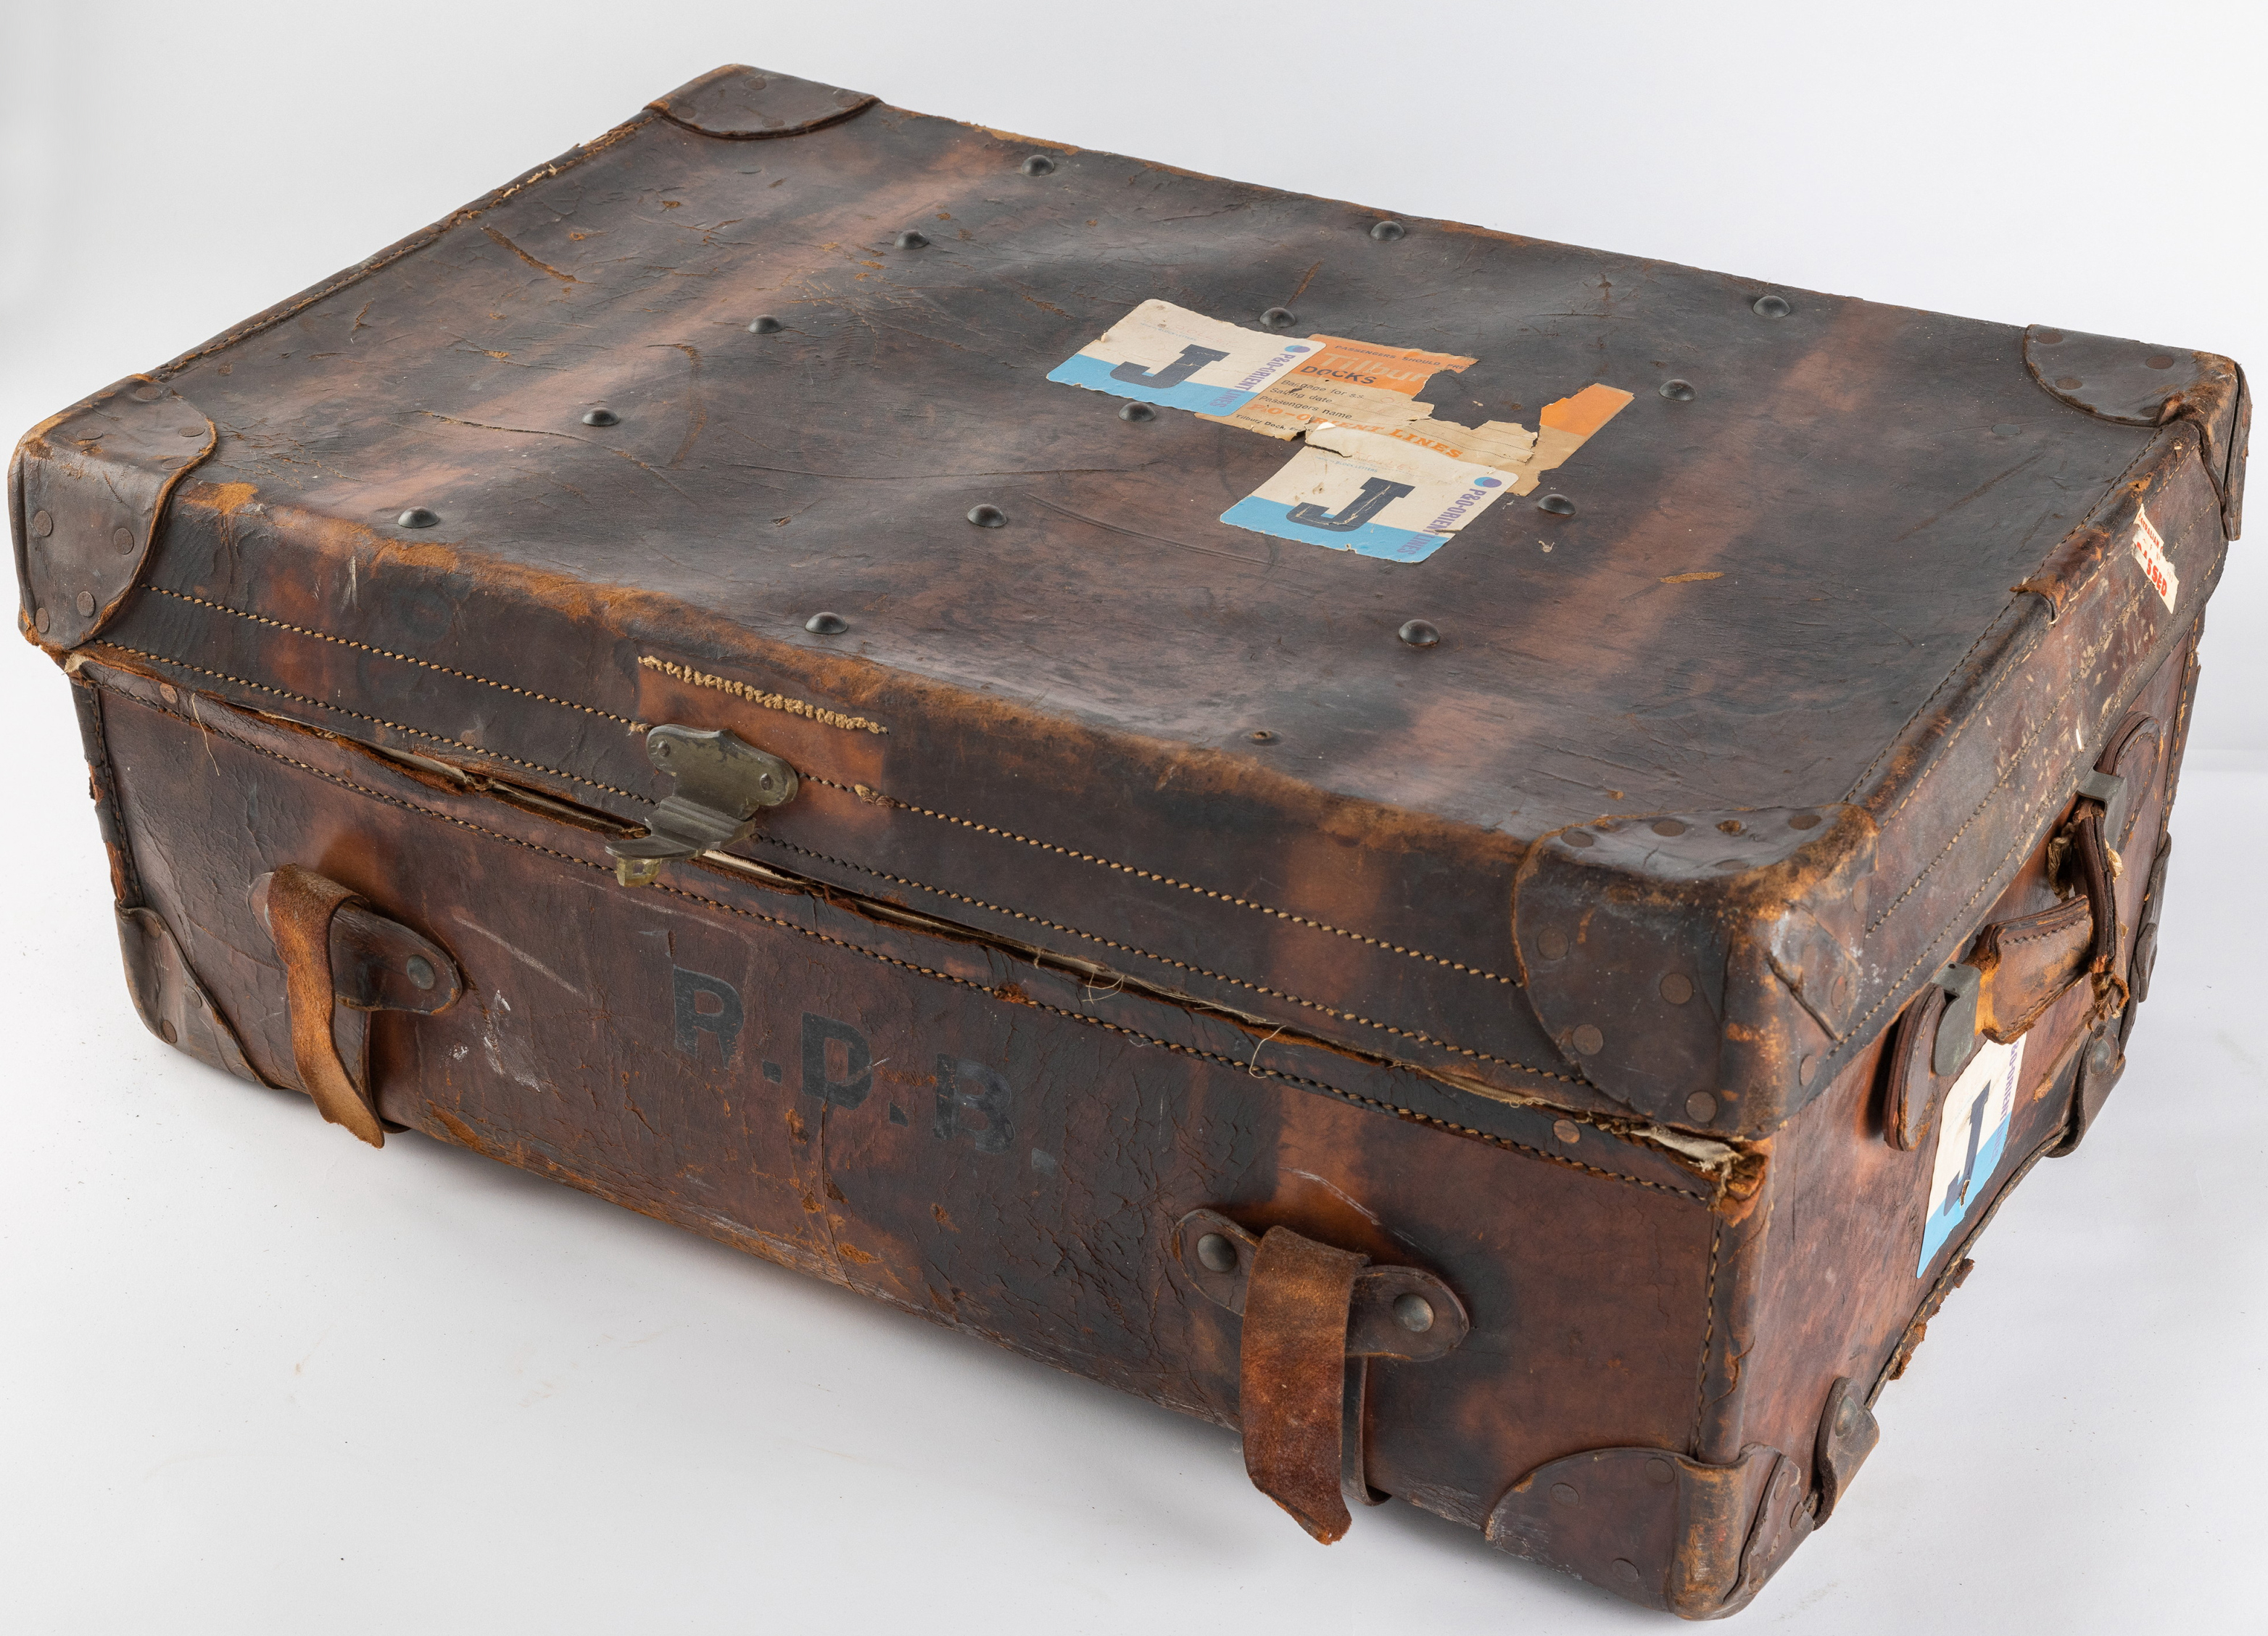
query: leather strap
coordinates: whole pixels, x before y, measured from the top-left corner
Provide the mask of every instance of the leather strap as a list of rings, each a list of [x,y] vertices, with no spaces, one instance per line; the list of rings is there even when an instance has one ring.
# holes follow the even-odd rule
[[[1262,1237],[1246,1289],[1241,1354],[1241,1413],[1246,1467],[1251,1480],[1322,1544],[1335,1543],[1352,1522],[1342,1490],[1342,1456],[1350,1310],[1356,1280],[1368,1258],[1314,1242],[1284,1227],[1274,1227]]]
[[[341,1056],[334,1033],[335,981],[331,961],[331,923],[342,906],[360,901],[347,887],[299,866],[284,864],[270,877],[266,900],[270,932],[283,964],[294,1061],[301,1083],[325,1120],[342,1126],[372,1147],[383,1147],[385,1132],[378,1115],[357,1089]]]

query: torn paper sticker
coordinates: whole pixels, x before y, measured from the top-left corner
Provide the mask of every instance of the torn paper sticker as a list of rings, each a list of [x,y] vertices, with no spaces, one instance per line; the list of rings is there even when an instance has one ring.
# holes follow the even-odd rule
[[[1154,298],[1141,304],[1101,336],[1049,374],[1050,381],[1213,415],[1227,415],[1244,405],[1316,350],[1315,343],[1267,335],[1204,316]]]
[[[1456,355],[1385,346],[1327,335],[1309,336],[1314,349],[1256,397],[1229,415],[1204,416],[1279,438],[1290,438],[1320,423],[1383,424],[1431,416],[1433,406],[1415,402],[1415,395],[1436,373],[1462,371],[1477,360]]]
[[[2130,547],[2144,575],[2170,610],[2175,606],[2178,595],[2178,577],[2169,558],[2163,539],[2146,515],[2146,510],[2139,508]]]
[[[1307,446],[1258,489],[1222,514],[1222,522],[1260,532],[1396,561],[1422,561],[1511,485],[1506,473],[1491,467],[1463,462],[1368,429],[1319,426],[1308,431]]]
[[[1926,1273],[1933,1258],[1984,1194],[2005,1152],[2025,1041],[2021,1036],[2009,1045],[1984,1040],[1944,1099],[1925,1221],[1918,1277]]]

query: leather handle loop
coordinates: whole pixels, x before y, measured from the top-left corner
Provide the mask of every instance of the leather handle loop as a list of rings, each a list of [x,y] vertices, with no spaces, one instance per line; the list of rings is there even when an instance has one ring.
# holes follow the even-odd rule
[[[336,989],[331,958],[331,922],[342,906],[361,901],[349,888],[298,865],[277,868],[267,883],[266,908],[271,935],[283,964],[294,1063],[302,1084],[325,1120],[342,1126],[372,1147],[383,1147],[386,1127],[357,1085],[339,1052],[333,1027]]]
[[[1279,1226],[1267,1230],[1255,1256],[1245,1297],[1240,1361],[1240,1406],[1246,1468],[1252,1481],[1321,1543],[1332,1544],[1344,1535],[1352,1522],[1342,1486],[1349,1318],[1355,1283],[1368,1258],[1327,1246]]]

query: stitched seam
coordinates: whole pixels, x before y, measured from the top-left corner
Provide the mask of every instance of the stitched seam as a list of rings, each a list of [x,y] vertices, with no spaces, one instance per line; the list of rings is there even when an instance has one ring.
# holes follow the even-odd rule
[[[114,642],[114,650],[181,670],[188,671],[412,735],[459,750],[552,774],[652,805],[650,798],[552,767],[496,752],[464,745],[460,741],[245,679]]]
[[[1855,796],[1876,770],[1894,752],[1899,740],[1909,728],[1924,715],[1944,691],[1946,686],[1967,662],[1992,635],[1995,620],[1980,635],[1948,671],[1947,676],[1892,737],[1890,741],[1853,783],[1845,797],[1846,801]],[[2080,524],[2058,540],[2039,563],[2043,566],[2073,534],[2093,525],[2092,518],[2113,502],[2116,496],[2124,492],[2132,473],[2151,453],[2158,442],[2154,437],[2122,471],[2118,477],[2104,492],[2104,496]],[[1984,700],[1979,700],[1979,715],[1983,704],[1997,693],[2002,682],[2028,659],[2047,634],[2042,631],[2036,634],[2031,643],[2004,668]],[[1945,743],[1948,746],[1964,731],[1968,721],[1964,720]],[[1892,816],[1914,796],[1919,787],[1918,782],[1894,811]],[[2016,605],[2016,598],[2012,597],[2008,607]],[[1973,714],[1968,720],[1976,719]]]
[[[806,772],[799,774],[806,781],[818,783],[862,799],[876,795],[888,806],[946,823],[1010,840],[1040,849],[1172,887],[1377,948],[1508,986],[1518,987],[1516,980],[1476,965],[1456,962],[1372,937],[1218,891],[1203,888],[1157,872],[1145,870],[1108,859],[1031,838],[1012,831],[983,825],[869,790],[861,786],[847,785]],[[361,650],[497,688],[521,696],[533,698],[623,723],[642,731],[649,725],[611,712],[498,681],[493,679],[348,639],[165,588],[153,586],[146,588],[162,595],[319,640]],[[632,793],[531,762],[519,763],[626,796]],[[864,718],[844,717],[826,723],[838,726]],[[812,719],[824,721],[835,712],[816,713]],[[648,667],[668,673],[663,662],[657,662]],[[766,701],[752,693],[745,696],[762,705]],[[422,735],[446,743],[456,742],[428,734]],[[357,715],[353,711],[342,710],[342,715]],[[324,705],[325,708],[340,709],[340,707]],[[647,665],[646,658],[641,657],[640,665]],[[803,714],[790,708],[789,714]],[[375,721],[379,718],[366,716],[360,718]],[[246,686],[261,686],[245,681]],[[790,700],[788,705],[802,702]],[[769,705],[765,708],[788,708]],[[419,730],[401,728],[414,732]]]
[[[641,655],[637,664],[642,668],[651,670],[686,684],[718,691],[772,710],[812,720],[840,730],[884,735],[890,730],[867,718],[841,713],[797,699],[648,655]]]
[[[1707,1194],[1586,1163],[1528,1144],[1307,1077],[1256,1067],[1241,1059],[1150,1036],[1128,1027],[1019,995],[1012,1000],[986,985],[893,957],[782,919],[657,883],[650,888],[733,914],[766,923],[864,957],[1011,1003],[1023,1005],[1170,1051],[1233,1067],[1241,1072],[1323,1092],[1353,1104],[1382,1111],[1569,1168],[1709,1204]],[[601,874],[608,867],[370,788],[158,705],[148,707],[256,753],[372,799]]]
[[[1908,979],[1931,959],[1930,951],[1936,949],[1950,930],[1962,923],[1969,911],[1985,891],[2010,857],[2027,848],[2030,842],[2021,839],[2008,848],[1984,877],[1984,882],[1940,928],[1938,933],[1924,946],[1924,953],[1891,982],[1881,999],[1842,1035],[1832,1040],[1836,1048],[1864,1031],[1867,1024],[1902,988]]]
[[[227,613],[240,619],[489,686],[520,696],[531,698],[615,721],[643,730],[648,724],[602,709],[502,682],[497,679],[221,604],[209,599],[152,585],[145,588],[157,594]]]
[[[1927,877],[1956,847],[1970,826],[1990,808],[2010,778],[2023,767],[2025,756],[2042,734],[2055,723],[2052,715],[2044,714],[2019,747],[1982,801],[1936,855],[1921,870],[1908,887],[1868,925],[1865,935],[1871,935],[1883,925],[1926,880]],[[2139,603],[2139,592],[2119,611],[2123,614]],[[2067,699],[2075,689],[2075,686],[2066,689],[2063,698]]]
[[[1423,961],[1515,987],[1516,980],[1466,963],[1455,962],[1267,906],[1100,856],[905,802],[861,785],[845,785],[814,774],[804,774],[803,779],[867,800],[981,833],[1014,840],[1033,847],[1171,887]]]
[[[2044,715],[2018,749],[1987,794],[1941,848],[1918,873],[1906,889],[1868,925],[1865,935],[1873,935],[1926,880],[1929,875],[1956,848],[1970,829],[1993,804],[2010,778],[2023,768],[2025,756],[2042,734],[2053,725],[2053,717]]]
[[[764,844],[1007,917],[1067,934],[1115,950],[1315,1010],[1337,1019],[1351,1021],[1383,1032],[1562,1082],[1588,1085],[1588,1082],[1440,1039],[1420,1031],[1403,1029],[1297,995],[1159,954],[1069,925],[1024,913],[807,848],[766,833],[755,837]]]
[[[1697,1372],[1696,1405],[1689,1445],[1697,1458],[1706,1406],[1706,1393],[1710,1362],[1712,1356],[1716,1291],[1724,1227],[1722,1217],[1716,1218],[1713,1228],[1705,1299],[1707,1315]]]

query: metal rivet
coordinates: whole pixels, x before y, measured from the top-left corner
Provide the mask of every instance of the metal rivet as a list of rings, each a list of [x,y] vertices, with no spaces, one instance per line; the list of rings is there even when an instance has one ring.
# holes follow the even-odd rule
[[[2175,360],[2172,356],[2161,354],[2147,356],[2144,360],[2146,366],[2154,370],[2165,370],[2173,366]]]
[[[1536,510],[1550,515],[1565,517],[1574,515],[1576,510],[1574,503],[1564,495],[1554,493],[1546,495],[1536,502]]]
[[[136,550],[136,541],[135,532],[126,526],[120,526],[113,531],[110,541],[121,555],[129,555]]]
[[[669,759],[674,753],[674,745],[669,742],[666,740],[652,745],[651,754],[658,759]]]
[[[1412,1292],[1403,1294],[1394,1302],[1391,1309],[1395,1320],[1401,1327],[1412,1333],[1423,1333],[1432,1326],[1435,1314],[1432,1304],[1422,1295]]]
[[[154,383],[147,383],[131,391],[130,395],[135,400],[146,403],[155,401],[162,393],[163,389]]]
[[[918,231],[907,230],[897,234],[894,241],[897,248],[917,248],[927,246],[931,241]]]
[[[179,702],[179,692],[171,683],[161,683],[158,689],[161,699],[169,706]]]
[[[1639,1576],[1639,1571],[1631,1560],[1624,1559],[1615,1559],[1612,1563],[1612,1570],[1616,1576],[1626,1583],[1635,1583]]]
[[[1197,1244],[1197,1253],[1200,1264],[1208,1270],[1219,1273],[1233,1272],[1238,1266],[1239,1257],[1237,1246],[1226,1236],[1216,1233],[1206,1233],[1199,1238]]]
[[[1248,737],[1251,742],[1263,744],[1273,742],[1277,736],[1272,730],[1259,728],[1248,733]]]
[[[1648,1460],[1646,1468],[1646,1475],[1648,1482],[1657,1486],[1668,1486],[1675,1481],[1675,1469],[1668,1459],[1654,1457]]]
[[[1006,514],[998,507],[987,503],[981,503],[968,510],[966,515],[968,522],[975,525],[986,528],[1000,528],[1009,521]]]
[[[821,612],[814,614],[806,620],[805,627],[809,633],[823,635],[841,635],[849,628],[846,620],[833,612]]]
[[[1770,319],[1782,319],[1791,314],[1793,308],[1785,298],[1776,294],[1769,294],[1757,297],[1752,304],[1752,310],[1757,316]]]
[[[1565,957],[1571,946],[1567,934],[1557,928],[1546,928],[1538,933],[1535,941],[1537,952],[1544,958],[1557,960]]]
[[[159,1036],[166,1044],[172,1045],[178,1043],[178,1031],[173,1022],[168,1019],[160,1021],[158,1031]]]
[[[2054,384],[2058,388],[2068,391],[2080,389],[2085,384],[2080,378],[2066,375],[2056,378]]]
[[[1288,329],[1297,323],[1296,314],[1285,307],[1276,306],[1263,312],[1260,319],[1261,324],[1274,329]]]
[[[408,529],[426,529],[437,525],[440,520],[437,513],[427,508],[420,506],[408,509],[400,513],[396,520],[398,526]]]
[[[1580,1141],[1581,1133],[1580,1127],[1572,1120],[1562,1119],[1554,1122],[1553,1133],[1556,1139],[1564,1144],[1573,1144]]]
[[[40,510],[34,512],[31,520],[31,531],[36,537],[45,538],[51,534],[53,528],[53,518],[46,510]]]
[[[50,627],[51,620],[48,610],[42,606],[35,610],[34,622],[36,630],[42,635],[47,634]]]
[[[1381,241],[1395,241],[1406,238],[1407,229],[1400,221],[1387,219],[1375,222],[1368,231],[1370,238]]]
[[[1032,154],[1022,160],[1020,168],[1024,174],[1030,176],[1043,176],[1054,173],[1057,167],[1054,159],[1043,154]]]
[[[1397,632],[1398,640],[1413,648],[1425,648],[1439,644],[1440,638],[1439,629],[1430,622],[1423,620],[1411,620],[1401,626]]]
[[[1697,1122],[1705,1122],[1714,1119],[1718,1110],[1717,1098],[1706,1090],[1691,1093],[1685,1100],[1685,1109],[1690,1118]]]
[[[784,326],[781,320],[774,316],[767,314],[756,316],[747,326],[748,333],[764,334],[779,333]]]
[[[593,427],[612,427],[620,424],[620,416],[610,409],[601,407],[588,410],[581,418],[583,424]]]
[[[1664,975],[1657,987],[1663,1000],[1671,1004],[1682,1005],[1690,1001],[1693,994],[1693,986],[1690,978],[1681,972],[1673,972]]]
[[[1818,1058],[1815,1055],[1806,1055],[1799,1061],[1798,1071],[1799,1085],[1808,1087],[1818,1065]]]
[[[76,595],[74,605],[82,617],[92,616],[96,605],[95,598],[90,591],[82,591]]]
[[[1580,848],[1587,848],[1595,844],[1595,838],[1587,833],[1580,830],[1573,830],[1565,833],[1562,839],[1569,846]]]
[[[2051,345],[2061,343],[2065,338],[2063,333],[2058,330],[2043,328],[2035,332],[2033,338],[2037,343]]]
[[[1575,1052],[1587,1056],[1595,1054],[1603,1048],[1603,1037],[1601,1031],[1594,1025],[1587,1023],[1577,1026],[1572,1031],[1569,1042]]]
[[[203,438],[206,434],[206,429],[202,425],[178,428],[178,435],[186,438]]]
[[[1846,1395],[1838,1404],[1834,1422],[1835,1430],[1839,1434],[1847,1434],[1853,1421],[1856,1405],[1852,1398]]]
[[[1745,827],[1742,821],[1735,818],[1728,818],[1719,822],[1717,826],[1719,831],[1727,834],[1738,834],[1743,833]]]
[[[1147,403],[1137,401],[1129,401],[1121,407],[1118,412],[1118,418],[1130,422],[1145,422],[1156,420],[1156,412],[1153,407]]]
[[[1681,378],[1672,378],[1662,382],[1658,388],[1659,395],[1667,400],[1683,402],[1693,401],[1697,395],[1696,391],[1690,383]]]
[[[1807,812],[1800,812],[1791,817],[1788,821],[1790,827],[1798,830],[1808,830],[1817,826],[1822,821],[1817,813]]]
[[[1650,827],[1656,834],[1665,837],[1675,837],[1686,833],[1688,826],[1681,821],[1672,818],[1664,818],[1653,821]]]
[[[1578,1503],[1579,1496],[1577,1490],[1571,1485],[1565,1483],[1554,1484],[1550,1491],[1551,1497],[1557,1503],[1566,1506],[1572,1506]]]
[[[431,989],[435,986],[436,973],[431,964],[421,956],[413,954],[406,960],[404,969],[411,984],[421,991]]]

